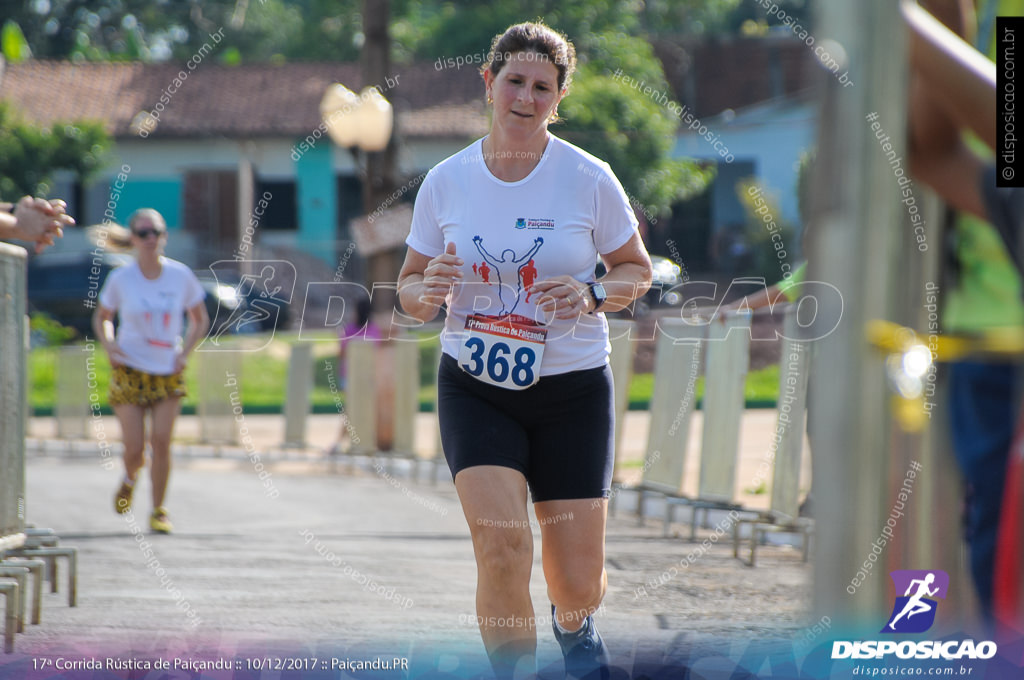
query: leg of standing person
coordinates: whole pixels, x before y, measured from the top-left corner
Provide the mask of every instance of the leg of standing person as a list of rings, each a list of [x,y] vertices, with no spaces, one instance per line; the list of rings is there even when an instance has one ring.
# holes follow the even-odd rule
[[[533,558],[533,539],[527,511],[527,485],[525,477],[516,469],[490,465],[482,465],[464,469],[456,475],[455,484],[471,532],[478,573],[476,607],[481,636],[495,672],[499,678],[535,673],[536,633],[535,617],[529,589]]]
[[[983,615],[987,621],[992,618],[995,552],[1008,455],[1012,440],[1016,413],[1015,403],[1017,369],[1010,365],[966,362],[952,365],[950,372],[951,430],[955,455],[964,478],[966,495],[964,519],[966,539],[969,545],[971,570]]]
[[[163,508],[171,467],[171,441],[175,422],[180,410],[180,397],[169,397],[152,404],[152,430],[150,439],[152,454],[151,469],[153,512],[151,527],[156,531],[169,532],[171,527]]]
[[[115,496],[115,510],[120,513],[124,513],[131,509],[131,502],[134,486],[138,479],[138,474],[145,462],[144,452],[145,446],[145,409],[141,406],[134,404],[117,404],[113,408],[121,429],[124,449],[123,458],[125,470],[124,478]]]

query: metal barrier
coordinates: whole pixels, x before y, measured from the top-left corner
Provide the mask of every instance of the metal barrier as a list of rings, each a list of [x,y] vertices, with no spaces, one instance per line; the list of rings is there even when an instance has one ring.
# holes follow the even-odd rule
[[[690,526],[690,540],[696,539],[697,510],[703,510],[705,522],[710,509],[741,509],[740,505],[734,502],[740,427],[745,406],[744,389],[749,363],[750,328],[751,318],[749,312],[712,321],[709,325],[705,356],[705,387],[698,492],[696,498],[688,498],[682,495],[669,495],[666,499],[663,533],[667,537],[677,506],[684,505],[691,507]]]
[[[741,418],[745,406],[744,389],[749,364],[750,332],[750,314],[726,316],[721,322],[710,323],[705,374],[714,378],[705,382],[704,416],[698,500],[716,503],[730,503],[734,495],[736,483],[736,471]]]
[[[615,457],[616,463],[620,458],[625,417],[628,407],[629,384],[632,376],[634,349],[633,330],[636,324],[630,320],[608,319],[610,343],[611,347],[609,361],[613,376],[615,413],[615,430],[614,435]]]
[[[0,555],[9,550],[21,547],[25,540],[25,470],[24,463],[25,451],[27,388],[26,365],[27,361],[26,340],[26,250],[0,242]],[[16,581],[0,578],[0,594],[5,595],[4,652],[14,652],[14,636],[18,628],[22,599],[26,594]]]
[[[657,342],[655,362],[655,383],[650,406],[651,418],[642,480],[638,486],[637,517],[642,524],[646,493],[651,492],[666,496],[665,521],[666,536],[677,505],[691,506],[691,539],[696,535],[696,509],[739,509],[734,502],[740,424],[745,403],[744,396],[745,379],[749,362],[750,314],[730,316],[708,324],[691,324],[681,320],[666,320]],[[702,354],[705,360],[705,375],[714,377],[706,382],[698,495],[692,499],[683,492],[690,423],[696,400],[695,390]]]
[[[25,505],[25,469],[24,464],[27,409],[26,292],[26,250],[0,242],[0,551],[18,547],[24,543]]]
[[[637,515],[641,522],[645,492],[650,491],[670,496],[682,496],[685,477],[685,464],[691,419],[696,403],[696,382],[700,372],[703,342],[706,335],[706,326],[686,323],[681,319],[659,319],[663,332],[657,337],[654,372],[654,385],[649,407],[650,417],[647,446],[641,482],[635,487],[638,493]],[[618,493],[618,488],[610,499],[609,510],[613,514]]]
[[[750,524],[750,567],[755,565],[757,546],[764,535],[771,533],[800,533],[803,538],[803,560],[808,560],[810,539],[814,521],[799,517],[799,481],[803,452],[807,399],[807,387],[812,347],[810,343],[793,340],[799,331],[796,306],[787,309],[784,322],[784,337],[780,359],[778,410],[775,434],[768,446],[765,463],[771,466],[771,497],[769,510],[752,519],[742,518],[732,524],[734,557],[738,557],[742,525]],[[763,479],[767,469],[758,471],[758,478]]]

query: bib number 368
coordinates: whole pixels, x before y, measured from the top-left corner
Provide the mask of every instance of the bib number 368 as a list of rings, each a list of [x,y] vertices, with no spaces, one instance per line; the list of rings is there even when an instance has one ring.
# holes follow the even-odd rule
[[[465,344],[470,351],[469,364],[464,364],[463,368],[471,375],[478,378],[486,371],[488,378],[497,385],[510,380],[516,387],[527,387],[535,382],[535,366],[537,358],[535,350],[529,347],[520,347],[513,352],[507,343],[500,341],[494,342],[488,350],[486,343],[479,337],[470,337]]]
[[[459,366],[476,379],[507,389],[520,390],[533,385],[539,378],[540,363],[543,354],[546,329],[534,327],[521,328],[519,324],[503,320],[496,320],[485,317],[471,316],[466,323],[467,336],[459,352]]]

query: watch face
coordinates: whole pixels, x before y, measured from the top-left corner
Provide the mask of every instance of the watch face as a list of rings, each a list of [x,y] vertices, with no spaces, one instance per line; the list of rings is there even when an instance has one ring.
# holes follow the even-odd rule
[[[595,309],[599,308],[605,301],[607,297],[603,284],[595,282],[591,284],[590,289],[595,301]]]

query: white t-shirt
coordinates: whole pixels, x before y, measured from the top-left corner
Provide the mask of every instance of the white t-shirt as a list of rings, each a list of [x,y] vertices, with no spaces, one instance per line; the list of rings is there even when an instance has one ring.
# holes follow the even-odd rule
[[[484,164],[481,139],[435,166],[427,175],[416,199],[411,231],[405,243],[415,251],[432,258],[444,252],[448,242],[455,242],[457,255],[464,260],[463,278],[447,301],[448,313],[442,338],[442,351],[458,359],[468,313],[496,316],[515,314],[547,325],[548,335],[540,372],[542,376],[603,366],[609,354],[608,327],[603,314],[583,315],[577,320],[558,320],[536,307],[537,297],[526,292],[532,283],[567,274],[582,282],[593,282],[599,254],[607,254],[626,244],[637,230],[637,221],[625,193],[607,163],[552,135],[538,164],[525,179],[509,183],[496,178]]]
[[[126,356],[126,365],[153,375],[169,375],[173,373],[175,358],[182,348],[182,332],[185,311],[205,299],[205,293],[192,270],[178,261],[161,256],[161,275],[154,280],[147,279],[142,273],[137,262],[117,268],[109,274],[99,295],[99,302],[103,307],[117,312],[119,321],[115,341]]]

